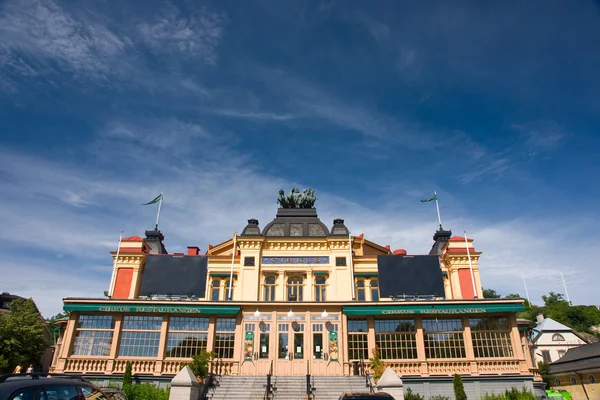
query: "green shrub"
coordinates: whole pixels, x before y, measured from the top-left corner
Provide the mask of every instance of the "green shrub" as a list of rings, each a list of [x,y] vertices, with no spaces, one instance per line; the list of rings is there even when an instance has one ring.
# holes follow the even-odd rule
[[[480,400],[506,400],[506,398],[504,394],[487,394],[487,393],[481,397]]]
[[[537,398],[533,393],[525,388],[521,390],[513,387],[513,388],[505,390],[505,392],[501,394],[486,394],[482,396],[480,400],[536,400]]]
[[[380,358],[380,354],[379,347],[376,345],[373,349],[373,357],[369,359],[368,367],[373,371],[373,377],[376,382],[382,375],[386,368],[384,362]]]
[[[436,395],[429,398],[429,400],[449,400],[451,399],[447,396],[440,395]]]
[[[464,387],[461,376],[459,374],[455,374],[454,377],[453,381],[453,385],[455,396],[455,400],[467,400],[467,396],[465,392]]]
[[[412,390],[413,389],[407,388],[404,394],[404,400],[424,400],[424,397],[417,393],[413,393]]]
[[[192,356],[192,362],[184,365],[185,366],[189,366],[196,377],[204,379],[208,375],[209,369],[209,362],[217,355],[213,352],[209,352],[203,349],[199,354]]]
[[[132,376],[132,366],[130,362],[127,362],[123,378],[123,386],[130,385],[133,383]]]

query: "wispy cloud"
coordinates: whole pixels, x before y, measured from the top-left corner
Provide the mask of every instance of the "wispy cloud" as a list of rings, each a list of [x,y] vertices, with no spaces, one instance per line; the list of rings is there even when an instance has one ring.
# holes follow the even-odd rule
[[[207,64],[216,65],[218,57],[216,49],[223,36],[223,26],[225,19],[222,15],[202,9],[190,15],[184,15],[175,7],[168,4],[159,15],[155,16],[152,21],[142,22],[137,27],[140,36],[151,49],[162,54],[176,54],[185,58],[200,58]]]
[[[287,121],[295,119],[300,118],[300,116],[291,114],[279,114],[271,112],[261,112],[247,111],[232,109],[212,109],[208,111],[214,114],[228,117],[244,119],[262,121]]]
[[[571,134],[563,127],[553,120],[542,120],[518,124],[513,124],[512,128],[518,132],[523,136],[525,144],[529,147],[530,154],[534,154],[538,152],[553,150],[557,148],[560,142]]]

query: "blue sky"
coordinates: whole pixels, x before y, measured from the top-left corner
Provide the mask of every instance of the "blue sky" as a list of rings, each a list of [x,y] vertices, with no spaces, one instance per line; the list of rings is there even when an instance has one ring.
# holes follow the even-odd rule
[[[155,207],[139,205],[165,191],[161,225],[169,252],[218,243],[244,228],[247,218],[258,218],[262,227],[274,217],[278,189],[315,187],[319,216],[328,224],[340,216],[355,234],[417,254],[428,252],[437,223],[434,205],[418,202],[438,190],[444,226],[459,235],[466,229],[480,252],[483,285],[504,293],[524,293],[521,274],[525,274],[533,302],[549,291],[564,292],[559,274],[563,271],[573,304],[597,304],[597,230],[599,186],[600,66],[600,6],[599,2],[541,1],[376,2],[328,1],[120,1],[0,0],[0,252],[1,290],[34,298],[46,316],[59,312],[63,296],[101,296],[110,281],[111,261],[108,250],[115,249],[120,231],[137,236],[153,226]]]

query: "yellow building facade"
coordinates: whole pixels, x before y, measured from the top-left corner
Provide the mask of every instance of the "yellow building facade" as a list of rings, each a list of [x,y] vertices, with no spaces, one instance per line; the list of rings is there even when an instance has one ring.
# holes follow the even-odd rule
[[[376,347],[384,363],[392,368],[405,380],[424,380],[460,374],[471,379],[504,379],[514,386],[530,385],[537,378],[526,343],[517,326],[516,313],[523,310],[523,299],[483,299],[479,268],[480,253],[474,248],[472,239],[451,236],[451,232],[440,229],[435,234],[431,253],[426,256],[408,256],[406,251],[368,241],[364,235],[351,235],[341,219],[335,220],[330,228],[321,222],[314,208],[302,209],[279,208],[275,219],[261,229],[257,221],[251,219],[241,233],[201,253],[198,247],[189,246],[187,254],[167,254],[160,231],[146,231],[146,238],[134,236],[123,240],[118,250],[112,252],[113,269],[108,298],[65,298],[64,308],[70,315],[54,366],[55,372],[109,376],[122,374],[128,361],[139,376],[172,377],[197,351],[206,350],[216,353],[215,364],[221,374],[266,375],[272,367],[274,375],[349,375],[355,373],[356,365],[372,357]],[[407,264],[416,287],[429,280],[439,280],[440,293],[410,293],[401,270]],[[420,274],[417,260],[434,261],[439,270],[434,275]],[[383,271],[383,262],[391,263],[393,275]]]

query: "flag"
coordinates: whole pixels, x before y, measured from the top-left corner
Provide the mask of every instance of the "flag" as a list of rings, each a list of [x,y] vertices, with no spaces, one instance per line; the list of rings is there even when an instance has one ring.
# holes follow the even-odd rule
[[[437,200],[437,195],[434,195],[433,197],[423,200],[419,200],[422,202],[429,202]]]
[[[149,202],[144,204],[141,205],[149,205],[154,204],[162,200],[162,194],[159,195],[155,198]]]

